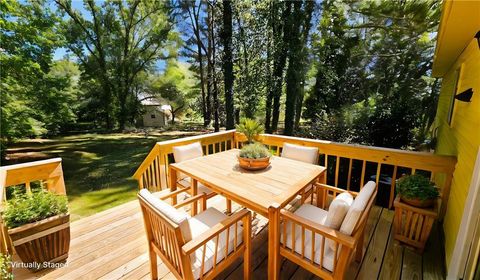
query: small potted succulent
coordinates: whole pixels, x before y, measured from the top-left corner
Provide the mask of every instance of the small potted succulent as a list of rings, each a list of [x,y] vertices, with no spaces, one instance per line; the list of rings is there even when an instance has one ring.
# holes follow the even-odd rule
[[[8,229],[8,233],[12,242],[16,252],[24,263],[27,263],[32,270],[39,270],[44,268],[45,263],[53,263],[60,262],[66,259],[68,255],[70,240],[70,223],[66,196],[56,194],[42,189],[36,190],[31,193],[14,193],[14,197],[7,201],[2,215],[2,219]]]
[[[429,179],[419,174],[415,174],[413,175],[408,175],[404,176],[397,180],[396,184],[396,188],[401,200],[406,203],[413,206],[421,208],[427,208],[432,206],[435,200],[439,195],[438,189],[433,182],[429,181]]]
[[[259,170],[267,168],[270,164],[270,158],[271,154],[267,147],[260,143],[256,142],[251,144],[245,145],[240,151],[238,158],[240,167],[249,170]]]
[[[263,126],[255,120],[247,118],[243,118],[240,122],[236,127],[237,131],[244,134],[246,136],[248,144],[242,147],[238,156],[239,164],[242,168],[249,170],[259,170],[264,169],[270,165],[270,158],[271,154],[267,147],[260,143],[255,141],[259,134],[264,132]]]

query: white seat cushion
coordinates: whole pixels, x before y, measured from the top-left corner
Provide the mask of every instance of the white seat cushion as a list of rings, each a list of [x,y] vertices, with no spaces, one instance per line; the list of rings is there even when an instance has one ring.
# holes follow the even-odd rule
[[[201,145],[200,142],[194,142],[194,143],[186,145],[173,147],[173,151],[175,162],[181,162],[187,160],[192,159],[203,156],[203,150]]]
[[[303,252],[305,257],[311,260],[312,258],[312,247],[314,244],[314,262],[320,265],[320,254],[323,238],[320,234],[315,234],[315,239],[313,242],[311,231],[306,230],[305,235],[304,248]],[[322,209],[309,204],[304,204],[296,210],[294,214],[317,223],[324,225],[328,212]],[[323,267],[331,271],[333,270],[333,257],[334,253],[325,242],[324,249]],[[282,244],[285,243],[288,248],[292,249],[292,227],[291,223],[287,222],[286,235],[286,241],[283,232],[283,224],[281,227],[281,239]],[[295,225],[295,252],[301,255],[302,253],[302,233],[300,225]]]
[[[214,208],[209,208],[198,215],[188,219],[188,233],[182,227],[182,234],[192,236],[189,240],[194,239],[212,227],[226,219],[228,216]],[[204,273],[205,273],[212,269],[213,265],[216,245],[216,237],[212,240],[206,243],[206,247],[204,267]],[[194,279],[200,278],[202,264],[203,250],[203,245],[191,255],[192,268]],[[227,234],[226,230],[219,235],[217,251],[217,264],[225,258],[225,250]],[[234,248],[235,234],[235,225],[231,225],[228,238],[228,253],[232,252]],[[236,246],[239,246],[243,240],[243,229],[239,224],[237,227],[237,242]]]
[[[177,209],[165,202],[156,197],[152,194],[146,189],[142,189],[139,193],[141,196],[155,208],[175,224],[180,225],[184,222],[188,220],[191,216],[185,212]]]
[[[354,201],[347,213],[340,228],[340,231],[348,235],[351,235],[356,225],[359,220],[362,213],[366,209],[367,204],[375,190],[376,186],[375,182],[369,180],[361,190],[354,200]]]
[[[307,147],[286,143],[284,143],[281,156],[287,158],[295,160],[313,164],[317,164],[318,160],[318,156],[319,152],[318,148],[312,147]]]

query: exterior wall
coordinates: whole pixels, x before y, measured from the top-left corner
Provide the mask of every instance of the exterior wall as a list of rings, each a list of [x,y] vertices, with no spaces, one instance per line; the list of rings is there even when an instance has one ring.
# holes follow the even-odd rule
[[[443,78],[440,96],[439,97],[437,113],[435,124],[438,128],[437,137],[438,141],[436,151],[437,154],[448,155],[453,155],[457,157],[457,165],[454,174],[446,214],[444,221],[443,227],[445,235],[445,244],[446,264],[450,263],[457,235],[462,218],[465,202],[469,189],[470,182],[474,171],[475,160],[480,143],[480,50],[475,38],[469,44]],[[455,81],[455,72],[463,63],[463,69],[460,73],[457,94],[469,88],[473,88],[473,96],[470,103],[455,101],[454,114],[451,127],[448,123],[448,115],[451,99],[454,95]]]
[[[165,116],[163,112],[159,110],[159,106],[145,106],[145,112],[143,115],[143,126],[146,127],[161,127],[165,126]],[[155,118],[152,118],[152,115],[155,115]]]

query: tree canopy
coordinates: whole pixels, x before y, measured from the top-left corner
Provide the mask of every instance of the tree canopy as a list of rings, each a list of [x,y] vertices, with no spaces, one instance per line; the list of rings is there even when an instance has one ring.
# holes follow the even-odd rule
[[[439,81],[430,76],[434,45],[441,7],[435,0],[409,1],[338,0],[312,1],[228,1],[206,0],[143,1],[45,0],[19,1],[0,1],[2,87],[1,120],[2,145],[17,138],[60,133],[73,129],[80,123],[90,123],[90,128],[113,130],[135,125],[144,110],[141,104],[142,98],[155,96],[170,105],[173,124],[185,115],[219,131],[220,127],[233,128],[241,117],[255,118],[264,123],[267,132],[279,133],[390,147],[411,147],[425,141],[435,112],[434,104],[438,95]],[[59,50],[67,51],[65,57],[58,57]]]

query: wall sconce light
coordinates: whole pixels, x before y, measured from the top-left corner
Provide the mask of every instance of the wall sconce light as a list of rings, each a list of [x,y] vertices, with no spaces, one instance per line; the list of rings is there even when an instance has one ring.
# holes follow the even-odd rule
[[[455,99],[456,99],[463,102],[470,102],[473,94],[473,90],[474,89],[470,88],[466,90],[456,95],[455,94]]]

